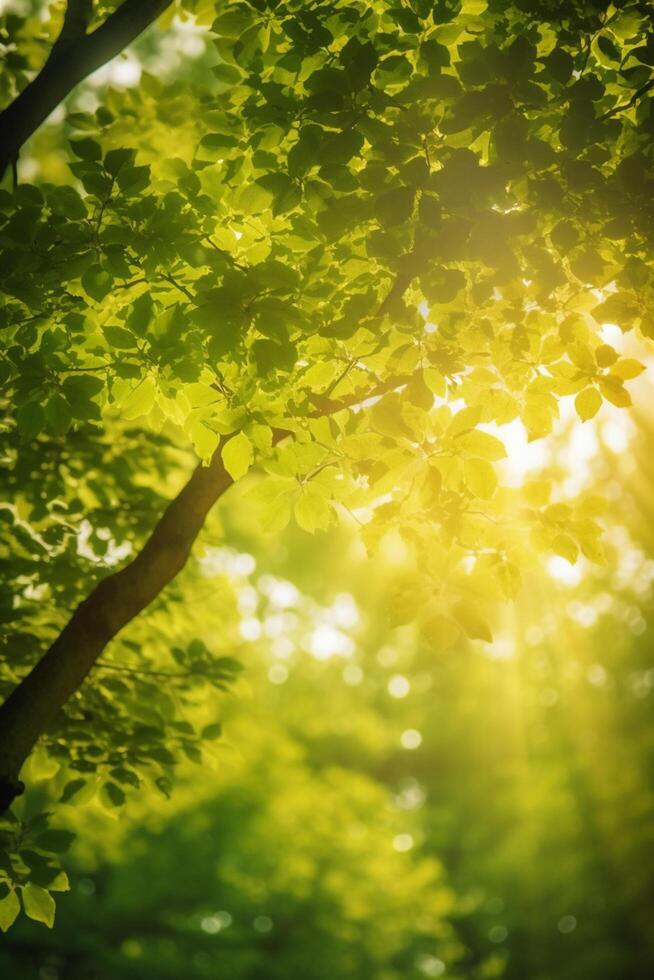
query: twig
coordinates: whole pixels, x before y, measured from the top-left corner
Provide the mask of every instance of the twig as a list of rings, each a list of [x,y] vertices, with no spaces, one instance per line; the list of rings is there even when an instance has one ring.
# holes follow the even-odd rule
[[[619,113],[627,110],[633,106],[639,99],[654,87],[654,77],[634,92],[627,102],[617,106],[598,117],[598,121],[603,121]]]

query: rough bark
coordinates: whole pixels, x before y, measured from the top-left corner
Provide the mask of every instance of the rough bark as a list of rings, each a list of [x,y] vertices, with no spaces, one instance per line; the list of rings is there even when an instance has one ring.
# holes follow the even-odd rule
[[[94,31],[86,33],[91,11],[91,0],[69,0],[61,31],[44,66],[38,74],[0,114],[0,181],[8,167],[15,166],[21,148],[51,113],[83,79],[118,55],[146,29],[171,4],[173,0],[127,0]]]
[[[110,640],[155,599],[186,564],[193,544],[212,505],[233,482],[223,465],[219,445],[209,466],[198,466],[189,481],[167,508],[142,549],[130,563],[101,581],[75,611],[68,623],[41,659],[0,708],[0,812],[8,807],[24,788],[18,779],[20,769],[40,735],[51,723],[62,706],[79,687]]]

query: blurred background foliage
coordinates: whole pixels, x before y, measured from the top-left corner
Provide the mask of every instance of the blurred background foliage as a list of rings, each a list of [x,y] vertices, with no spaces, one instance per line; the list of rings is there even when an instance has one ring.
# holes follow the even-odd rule
[[[56,824],[80,833],[67,859],[72,891],[60,897],[53,931],[22,918],[2,943],[0,965],[3,975],[44,980],[189,977],[270,980],[333,977],[372,980],[431,977],[554,980],[650,978],[654,967],[653,754],[652,582],[654,578],[651,501],[653,425],[646,415],[627,418],[607,407],[596,423],[565,422],[534,456],[521,450],[506,462],[520,479],[547,478],[605,492],[612,559],[603,567],[557,559],[531,570],[526,587],[492,645],[467,641],[442,654],[425,644],[411,626],[390,630],[386,611],[404,563],[401,540],[390,534],[372,562],[349,525],[312,537],[298,528],[281,536],[263,532],[245,486],[224,498],[194,562],[181,579],[176,604],[151,612],[112,651],[93,683],[98,692],[123,669],[170,670],[169,645],[192,627],[208,648],[236,654],[246,667],[232,692],[186,698],[183,680],[143,676],[145,708],[169,700],[196,729],[220,716],[225,732],[198,764],[181,765],[171,798],[144,783],[114,820],[90,784],[67,804],[57,805]],[[37,812],[60,797],[64,776],[46,754],[32,761],[24,813]]]

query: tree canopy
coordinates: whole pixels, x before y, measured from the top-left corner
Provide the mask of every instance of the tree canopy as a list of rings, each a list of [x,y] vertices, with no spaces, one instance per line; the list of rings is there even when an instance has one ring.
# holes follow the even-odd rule
[[[8,697],[0,712],[0,784],[5,808],[22,794],[21,771],[38,740],[38,764],[61,774],[60,802],[81,801],[97,788],[110,811],[136,798],[144,782],[169,795],[180,759],[198,764],[221,732],[222,692],[242,683],[237,599],[226,581],[206,599],[213,544],[230,536],[212,507],[228,491],[237,495],[239,519],[273,535],[322,532],[352,524],[372,561],[395,541],[403,554],[385,576],[379,613],[386,631],[410,625],[435,662],[470,642],[490,643],[526,579],[554,554],[569,564],[605,562],[601,501],[593,485],[571,494],[545,476],[517,486],[509,477],[503,428],[516,421],[530,443],[550,436],[566,398],[588,424],[604,406],[626,409],[643,364],[606,335],[606,322],[643,338],[651,332],[653,273],[654,36],[648,2],[528,0],[161,2],[10,4],[0,20],[3,50],[0,211],[2,356],[2,690]],[[51,925],[54,892],[67,883],[54,857],[71,839],[27,800],[6,811],[0,926],[8,928],[20,912]],[[136,40],[138,85],[83,80]],[[339,776],[333,784],[355,822],[376,809],[376,788]],[[186,56],[168,70],[162,53],[168,36],[193,38]],[[411,873],[439,881],[438,864],[427,862]],[[377,870],[364,871],[374,893]]]

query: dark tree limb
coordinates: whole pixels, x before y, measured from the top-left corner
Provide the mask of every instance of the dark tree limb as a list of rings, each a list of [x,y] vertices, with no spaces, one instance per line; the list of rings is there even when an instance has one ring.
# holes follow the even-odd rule
[[[85,35],[92,16],[92,0],[68,0],[60,33],[53,47],[53,52],[62,50],[72,42],[80,39]]]
[[[50,114],[82,80],[118,55],[169,7],[173,0],[126,0],[94,31],[86,33],[93,6],[91,0],[69,0],[61,31],[41,71],[0,114],[0,181],[9,167],[15,168],[19,153],[24,144],[36,131]]]
[[[599,117],[599,121],[603,121],[631,108],[648,92],[654,88],[654,78],[652,78],[633,93],[629,100],[616,106]]]

